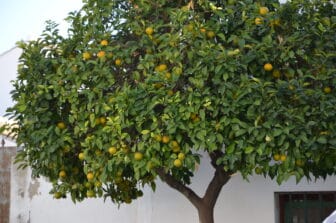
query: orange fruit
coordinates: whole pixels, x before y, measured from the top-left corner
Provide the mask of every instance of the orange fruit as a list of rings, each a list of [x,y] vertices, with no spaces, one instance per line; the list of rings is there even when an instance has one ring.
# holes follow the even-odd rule
[[[155,69],[156,71],[161,72],[165,71],[167,69],[167,65],[165,64],[162,64],[158,65]]]
[[[91,172],[88,172],[86,176],[87,176],[87,180],[89,181],[93,180],[94,176],[95,175]]]
[[[272,64],[268,63],[264,64],[264,67],[263,67],[265,71],[272,71],[273,69],[273,68]]]
[[[178,159],[183,160],[185,159],[185,154],[181,152],[178,154]]]
[[[123,62],[119,59],[116,59],[115,61],[115,65],[120,66],[122,63]]]
[[[85,158],[84,152],[83,154],[82,152],[78,154],[78,158],[81,160],[84,160]]]
[[[254,21],[256,25],[261,25],[263,23],[263,19],[258,17],[257,19],[256,17]]]
[[[157,142],[161,142],[162,140],[162,139],[161,135],[155,135],[154,138]]]
[[[83,55],[83,59],[85,60],[89,60],[91,58],[91,54],[88,52],[84,52]]]
[[[92,190],[88,190],[86,193],[87,197],[91,198],[95,196],[95,192]]]
[[[285,154],[283,154],[280,156],[280,160],[283,162],[286,161],[287,157]]]
[[[162,142],[166,144],[169,143],[170,139],[170,137],[166,135],[164,136],[162,136]]]
[[[106,54],[105,51],[100,51],[97,53],[97,57],[100,58],[104,58]]]
[[[103,46],[107,46],[108,45],[108,41],[107,40],[103,40],[99,43]]]
[[[175,159],[173,163],[174,166],[178,168],[182,166],[182,161],[179,159]]]
[[[172,140],[172,146],[175,147],[179,146],[178,142],[174,140],[173,142]]]
[[[64,122],[58,122],[57,124],[57,128],[61,129],[61,130],[66,128],[66,126]]]
[[[137,161],[139,161],[143,159],[143,154],[140,152],[135,152],[134,155],[134,159]]]
[[[166,74],[165,72],[165,79],[169,80],[170,78],[171,80],[171,73],[167,72]]]
[[[269,11],[270,10],[266,7],[260,7],[259,10],[259,14],[263,16],[267,15]]]
[[[215,33],[212,31],[208,31],[206,34],[208,38],[214,38],[215,37]]]
[[[100,188],[102,185],[103,184],[99,181],[96,181],[95,183],[95,187]]]
[[[275,154],[274,153],[273,158],[275,161],[279,161],[280,159],[280,154]]]
[[[206,33],[206,29],[205,28],[201,28],[200,31],[202,33]]]
[[[145,30],[145,31],[147,35],[151,35],[155,32],[154,31],[152,27],[147,27]]]
[[[59,173],[59,178],[65,178],[66,176],[66,172],[63,170],[62,169]]]
[[[117,150],[118,149],[114,146],[110,147],[108,150],[109,154],[113,155],[116,154]]]
[[[55,200],[56,199],[60,199],[62,197],[62,193],[60,192],[55,192],[54,195]]]
[[[106,123],[106,118],[104,117],[100,117],[99,120],[100,124],[105,125]]]

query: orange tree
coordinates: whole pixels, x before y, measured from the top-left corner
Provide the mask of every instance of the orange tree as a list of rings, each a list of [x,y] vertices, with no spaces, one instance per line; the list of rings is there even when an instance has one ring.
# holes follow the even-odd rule
[[[50,23],[39,39],[18,45],[23,49],[12,96],[16,103],[8,112],[18,124],[12,130],[23,149],[17,156],[18,161],[31,167],[34,176],[45,176],[52,182],[54,198],[65,197],[68,193],[74,201],[80,201],[88,197],[100,197],[109,198],[116,203],[128,203],[142,195],[142,186],[149,185],[155,190],[155,179],[159,177],[170,186],[185,195],[197,209],[201,223],[212,223],[214,206],[222,187],[228,182],[233,173],[240,172],[244,178],[254,173],[275,178],[279,184],[293,175],[298,181],[303,177],[325,177],[335,172],[336,158],[336,91],[334,87],[336,83],[336,16],[335,2],[328,0],[293,0],[281,5],[277,0],[260,1],[250,0],[187,0],[85,0],[81,11],[70,13],[67,19],[71,25],[66,38],[60,35],[55,24]],[[199,196],[189,186],[196,167],[200,161],[200,154],[209,155],[214,174],[203,196]]]

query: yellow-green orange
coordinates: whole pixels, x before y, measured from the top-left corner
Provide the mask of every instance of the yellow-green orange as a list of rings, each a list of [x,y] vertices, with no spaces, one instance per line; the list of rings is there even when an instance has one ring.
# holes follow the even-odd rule
[[[175,159],[173,163],[174,166],[178,168],[182,166],[182,161],[179,159]]]
[[[116,154],[117,150],[118,149],[114,146],[110,147],[108,150],[109,154],[113,155]]]
[[[78,154],[78,158],[81,160],[84,160],[85,158],[84,152],[83,154],[82,152]]]
[[[139,161],[143,159],[143,154],[140,152],[135,152],[134,155],[134,159],[137,161]]]

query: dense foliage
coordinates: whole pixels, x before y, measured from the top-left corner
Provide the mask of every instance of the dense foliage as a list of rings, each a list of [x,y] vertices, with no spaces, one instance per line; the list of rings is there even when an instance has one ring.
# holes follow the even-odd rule
[[[210,154],[213,167],[220,167],[227,173],[239,172],[246,177],[254,173],[276,178],[279,184],[293,175],[299,180],[303,177],[325,177],[335,172],[336,160],[336,10],[334,1],[320,0],[293,0],[282,5],[278,1],[228,0],[211,1],[207,0],[86,0],[81,11],[70,13],[67,19],[71,25],[67,37],[60,36],[55,24],[50,23],[39,39],[19,44],[23,51],[12,95],[17,104],[8,110],[17,125],[13,131],[23,148],[17,158],[22,164],[31,166],[34,176],[46,176],[53,184],[52,192],[57,199],[69,193],[74,201],[88,197],[105,196],[117,203],[124,202],[128,203],[142,195],[142,186],[148,184],[155,188],[155,180],[161,170],[183,185],[189,184],[200,159],[200,154]]]

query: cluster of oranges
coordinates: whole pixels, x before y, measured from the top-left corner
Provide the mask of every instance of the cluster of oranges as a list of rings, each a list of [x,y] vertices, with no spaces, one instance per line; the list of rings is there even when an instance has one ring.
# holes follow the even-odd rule
[[[107,58],[110,59],[114,56],[112,52],[106,53],[106,51],[102,50],[100,50],[96,55],[97,58],[103,60]],[[94,54],[93,54],[89,52],[83,52],[82,56],[83,60],[87,61],[93,58]],[[121,66],[122,64],[122,60],[118,58],[114,60],[114,64],[117,66]],[[101,41],[100,44],[102,47],[105,47],[109,45],[108,41],[104,39],[104,40]]]

